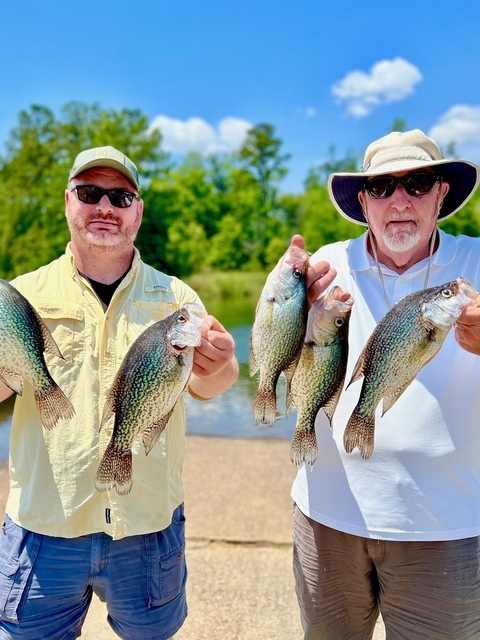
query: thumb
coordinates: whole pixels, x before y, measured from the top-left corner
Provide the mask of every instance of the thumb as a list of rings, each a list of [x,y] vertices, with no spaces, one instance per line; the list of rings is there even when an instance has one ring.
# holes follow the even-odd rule
[[[305,250],[305,242],[303,237],[299,234],[296,234],[292,237],[291,244],[296,246],[304,250]]]

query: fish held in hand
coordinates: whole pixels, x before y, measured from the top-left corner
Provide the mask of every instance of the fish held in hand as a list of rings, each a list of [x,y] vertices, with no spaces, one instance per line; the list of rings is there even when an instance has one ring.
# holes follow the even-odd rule
[[[349,322],[354,301],[352,297],[343,302],[341,298],[346,296],[340,286],[335,286],[325,295],[315,301],[309,311],[305,340],[299,361],[292,378],[290,400],[297,408],[297,419],[290,450],[291,460],[298,465],[304,462],[314,464],[318,453],[314,422],[321,407],[331,423],[344,384],[348,357],[348,338]]]
[[[357,446],[363,458],[369,458],[374,451],[375,412],[378,404],[383,399],[383,415],[389,410],[422,369],[440,350],[451,328],[466,307],[475,304],[479,294],[466,279],[459,277],[457,280],[410,294],[395,304],[377,325],[359,357],[349,385],[363,377],[363,382],[358,402],[347,424],[344,434],[344,449],[350,454]]]
[[[44,354],[46,352],[64,359],[50,331],[29,301],[12,285],[4,280],[0,280],[0,378],[12,391],[21,396],[23,392],[24,380],[28,381],[32,387],[38,412],[43,426],[48,430],[56,426],[59,421],[72,418],[75,413],[72,404],[52,377],[46,365]]]
[[[254,419],[256,423],[273,424],[276,418],[276,387],[280,374],[287,371],[287,390],[302,347],[305,334],[308,309],[307,286],[306,278],[309,264],[309,253],[295,245],[291,245],[268,276],[258,303],[250,340],[250,376],[259,372],[259,383],[254,403]]]
[[[107,397],[101,422],[100,430],[111,417],[115,416],[112,436],[98,468],[95,480],[95,488],[100,491],[115,489],[119,495],[127,495],[132,489],[132,445],[136,436],[140,436],[147,456],[159,439],[169,420],[178,399],[186,387],[193,366],[194,348],[201,344],[201,332],[208,315],[199,304],[189,303],[168,317],[151,325],[134,341],[124,358]]]

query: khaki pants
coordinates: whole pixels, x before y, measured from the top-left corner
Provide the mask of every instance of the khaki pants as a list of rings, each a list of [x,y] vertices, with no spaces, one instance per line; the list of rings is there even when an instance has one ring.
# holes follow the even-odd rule
[[[434,542],[395,542],[363,538],[334,530],[309,519],[294,505],[294,543],[293,564],[297,595],[305,640],[370,640],[380,611],[384,621],[387,640],[478,640],[480,636],[480,567],[479,560],[480,538],[470,538],[456,541]]]

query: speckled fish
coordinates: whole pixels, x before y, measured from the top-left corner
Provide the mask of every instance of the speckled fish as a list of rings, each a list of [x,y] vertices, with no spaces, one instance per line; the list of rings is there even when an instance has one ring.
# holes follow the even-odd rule
[[[254,403],[254,421],[270,425],[276,421],[276,387],[280,375],[288,369],[293,375],[294,367],[290,366],[297,361],[300,355],[305,334],[308,308],[306,275],[307,276],[309,255],[306,251],[292,244],[268,276],[257,306],[255,318],[251,333],[250,346],[250,376],[260,372],[259,383]],[[291,376],[287,380],[287,389]]]
[[[50,331],[32,305],[18,290],[5,280],[0,280],[0,378],[12,391],[21,396],[23,392],[24,380],[28,381],[32,387],[38,412],[43,426],[47,429],[52,429],[60,420],[72,418],[74,414],[74,409],[70,401],[51,376],[45,361],[44,353],[47,352],[64,359]]]
[[[315,418],[322,407],[330,423],[336,408],[344,384],[348,357],[348,333],[350,317],[354,301],[351,296],[345,303],[338,298],[345,292],[336,285],[325,295],[314,302],[309,312],[305,340],[300,358],[292,379],[290,400],[297,408],[297,418],[290,451],[292,462],[299,464],[303,462],[313,464],[317,457],[317,443],[315,431]]]
[[[134,341],[124,358],[106,400],[100,427],[101,430],[110,418],[115,415],[112,436],[98,468],[95,481],[96,490],[103,491],[114,488],[120,496],[128,494],[132,486],[132,446],[136,436],[140,435],[146,456],[159,439],[167,424],[179,397],[185,389],[193,366],[194,348],[201,344],[201,331],[207,315],[201,305],[189,303],[168,317],[151,325]]]
[[[466,279],[459,277],[457,280],[410,294],[393,306],[377,325],[360,355],[353,372],[350,384],[364,377],[359,400],[347,424],[344,434],[344,449],[349,453],[358,447],[363,458],[370,458],[374,449],[375,413],[378,403],[383,399],[383,415],[389,410],[422,369],[440,350],[451,328],[465,308],[475,303],[479,294]]]

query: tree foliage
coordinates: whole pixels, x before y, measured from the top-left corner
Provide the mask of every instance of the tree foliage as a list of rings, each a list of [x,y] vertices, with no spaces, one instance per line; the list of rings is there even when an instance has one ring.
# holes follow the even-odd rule
[[[281,194],[281,183],[288,171],[289,155],[282,151],[283,143],[272,124],[260,123],[249,131],[239,152],[205,157],[192,153],[180,163],[173,163],[162,147],[162,136],[158,130],[150,130],[147,117],[136,109],[104,109],[97,103],[70,102],[63,107],[58,116],[45,106],[35,105],[19,113],[17,126],[12,130],[6,143],[6,153],[0,160],[0,277],[8,279],[46,263],[62,254],[70,237],[64,214],[64,192],[74,158],[81,150],[96,146],[111,145],[125,152],[138,166],[141,177],[141,193],[145,203],[144,219],[136,242],[144,260],[169,273],[183,277],[206,271],[264,271],[272,269],[296,232],[304,235],[308,250],[313,252],[321,245],[362,234],[364,227],[350,223],[338,214],[328,195],[327,180],[331,172],[356,171],[361,167],[361,157],[352,150],[339,159],[333,145],[325,162],[311,168],[306,180],[304,194]],[[480,235],[480,201],[477,193],[460,212],[441,225],[446,230],[457,234]],[[404,121],[398,119],[395,128],[405,127]]]

